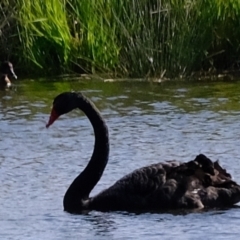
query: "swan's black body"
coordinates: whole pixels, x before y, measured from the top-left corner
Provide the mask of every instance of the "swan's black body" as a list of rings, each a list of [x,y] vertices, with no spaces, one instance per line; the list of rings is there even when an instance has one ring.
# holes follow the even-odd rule
[[[91,101],[80,93],[68,92],[61,94],[55,98],[51,115],[47,127],[49,127],[59,116],[77,108],[83,111],[89,119],[93,127],[95,135],[95,144],[92,156],[87,166],[76,178],[72,183],[65,194],[63,203],[65,211],[72,213],[80,213],[85,210],[89,210],[112,211],[116,210],[133,211],[162,211],[176,209],[194,209],[224,207],[229,207],[240,201],[240,186],[232,180],[231,175],[226,172],[217,162],[213,162],[205,156],[201,154],[197,156],[194,160],[185,163],[173,161],[155,164],[136,170],[122,178],[109,188],[105,190],[93,197],[89,197],[90,193],[101,177],[108,161],[109,151],[109,140],[107,127],[99,112]]]

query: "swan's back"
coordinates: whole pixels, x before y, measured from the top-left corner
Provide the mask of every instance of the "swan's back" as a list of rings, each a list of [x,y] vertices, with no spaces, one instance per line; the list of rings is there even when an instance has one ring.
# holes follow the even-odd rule
[[[127,175],[119,180],[112,186],[91,199],[88,203],[88,208],[103,210],[169,210],[183,208],[195,209],[196,208],[220,207],[231,206],[240,200],[240,188],[238,184],[232,180],[231,175],[216,162],[213,162],[201,153],[192,161],[184,163],[176,161],[171,161],[163,163],[153,164],[149,166],[138,169]]]

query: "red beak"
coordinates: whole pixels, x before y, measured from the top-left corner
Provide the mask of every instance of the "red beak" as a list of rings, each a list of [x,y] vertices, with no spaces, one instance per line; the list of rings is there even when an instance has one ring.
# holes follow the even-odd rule
[[[54,123],[54,122],[59,116],[56,112],[54,108],[52,108],[48,123],[46,124],[46,128],[47,128]]]

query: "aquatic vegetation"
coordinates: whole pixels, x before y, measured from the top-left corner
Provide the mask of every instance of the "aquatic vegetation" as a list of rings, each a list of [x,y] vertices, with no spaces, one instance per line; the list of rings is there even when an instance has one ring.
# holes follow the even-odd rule
[[[17,59],[20,66],[28,66],[28,73],[50,73],[54,74],[64,72],[111,73],[119,76],[142,77],[177,77],[199,71],[234,69],[239,68],[240,24],[240,2],[236,0],[223,1],[223,0],[204,1],[174,0],[169,1],[163,0],[127,0],[123,1],[111,0],[101,0],[97,1],[91,0],[50,0],[46,1],[40,0],[33,1],[27,0],[3,0],[0,6],[1,18],[0,33],[0,55]]]

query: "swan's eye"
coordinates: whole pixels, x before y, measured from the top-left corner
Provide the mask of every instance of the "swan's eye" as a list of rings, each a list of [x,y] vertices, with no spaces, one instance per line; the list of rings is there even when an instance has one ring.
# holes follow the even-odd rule
[[[68,104],[66,101],[66,100],[64,101],[58,101],[54,103],[53,104],[52,110],[53,108],[54,110],[57,114],[59,116],[64,114],[70,111],[67,109],[69,109]]]

